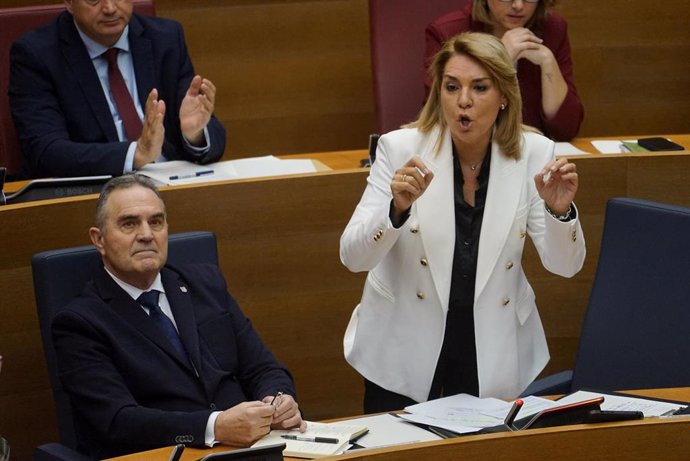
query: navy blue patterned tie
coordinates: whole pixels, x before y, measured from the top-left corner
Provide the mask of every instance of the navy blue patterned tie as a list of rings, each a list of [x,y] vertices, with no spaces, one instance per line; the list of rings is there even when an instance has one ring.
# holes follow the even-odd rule
[[[149,316],[156,325],[165,335],[168,340],[178,353],[181,358],[188,359],[187,352],[171,319],[161,311],[158,303],[160,292],[156,290],[151,290],[141,294],[137,300],[141,305],[149,309]]]

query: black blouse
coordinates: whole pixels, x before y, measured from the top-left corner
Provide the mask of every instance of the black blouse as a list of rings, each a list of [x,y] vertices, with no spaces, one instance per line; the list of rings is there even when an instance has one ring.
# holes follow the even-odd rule
[[[453,145],[455,236],[455,242],[448,310],[443,344],[433,381],[429,399],[461,393],[477,395],[479,391],[478,382],[474,322],[473,314],[477,261],[480,235],[489,180],[491,144],[483,161],[478,178],[479,187],[475,194],[475,203],[474,207],[465,202],[463,190],[464,181],[455,146]]]

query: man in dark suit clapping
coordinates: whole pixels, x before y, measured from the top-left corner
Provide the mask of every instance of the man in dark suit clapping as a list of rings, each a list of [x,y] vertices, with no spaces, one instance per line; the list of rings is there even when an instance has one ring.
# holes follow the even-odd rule
[[[22,148],[24,174],[29,177],[54,176],[120,175],[134,171],[153,161],[186,160],[198,163],[214,162],[221,158],[225,147],[225,130],[213,115],[216,89],[211,81],[194,73],[180,24],[171,20],[134,14],[132,0],[65,0],[66,10],[50,23],[29,33],[15,42],[11,48],[9,97],[14,121]]]

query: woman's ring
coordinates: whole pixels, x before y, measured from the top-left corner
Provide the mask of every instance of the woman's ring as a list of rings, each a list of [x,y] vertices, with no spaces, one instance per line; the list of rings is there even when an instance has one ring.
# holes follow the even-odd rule
[[[408,175],[404,174],[402,176],[402,182],[406,182],[406,178],[407,176]]]

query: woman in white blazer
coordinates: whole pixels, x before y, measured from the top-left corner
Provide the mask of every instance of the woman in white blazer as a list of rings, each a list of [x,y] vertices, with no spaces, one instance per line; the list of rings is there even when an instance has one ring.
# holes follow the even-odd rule
[[[388,411],[433,398],[465,392],[484,397],[515,398],[537,376],[550,358],[534,295],[520,264],[526,235],[530,236],[547,271],[569,278],[581,269],[585,256],[584,239],[573,200],[579,184],[575,165],[564,159],[555,159],[553,142],[522,125],[520,93],[513,64],[501,42],[488,34],[466,33],[449,40],[430,67],[434,86],[418,120],[404,128],[382,135],[363,196],[340,240],[340,259],[352,271],[368,271],[361,302],[354,310],[343,341],[346,360],[365,378],[365,412]]]

